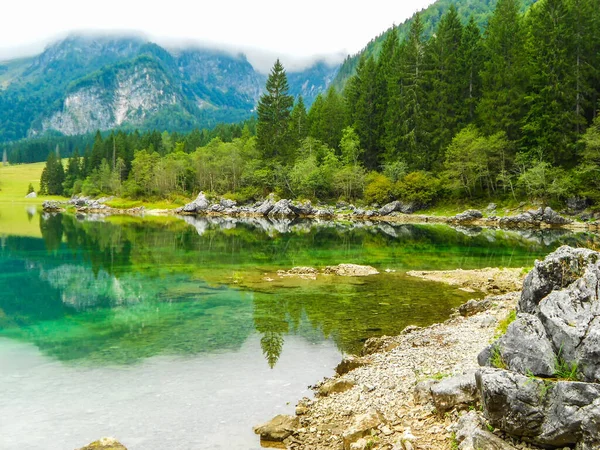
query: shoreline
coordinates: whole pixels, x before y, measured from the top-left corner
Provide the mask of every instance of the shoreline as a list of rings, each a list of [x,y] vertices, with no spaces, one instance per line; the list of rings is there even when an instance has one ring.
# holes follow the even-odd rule
[[[565,219],[565,223],[548,223],[541,220],[519,220],[522,215],[499,217],[460,218],[462,213],[455,216],[441,216],[417,214],[393,213],[388,215],[370,214],[354,214],[333,212],[329,214],[280,214],[274,215],[244,211],[203,211],[199,213],[181,211],[181,208],[169,209],[146,209],[144,206],[126,209],[113,208],[102,204],[102,207],[74,207],[56,202],[49,206],[44,201],[43,211],[49,213],[92,214],[96,215],[111,216],[125,215],[137,217],[152,216],[164,216],[210,218],[236,218],[284,220],[310,220],[319,221],[323,220],[344,222],[412,224],[443,224],[452,226],[472,228],[521,229],[586,231],[595,232],[600,231],[600,222],[579,222],[569,219]]]
[[[409,326],[396,336],[385,336],[367,340],[360,356],[346,356],[336,370],[336,374],[312,386],[315,391],[314,399],[304,398],[298,402],[292,433],[278,443],[261,439],[262,446],[295,449],[339,450],[376,448],[400,450],[419,449],[437,449],[450,450],[458,448],[454,438],[461,408],[450,408],[445,411],[438,411],[439,406],[423,396],[419,389],[420,384],[429,384],[450,377],[474,373],[479,367],[476,357],[486,345],[494,339],[498,326],[515,308],[521,292],[515,290],[497,295],[489,295],[480,301],[471,301],[466,303],[475,305],[474,309],[462,309],[444,322],[422,328]],[[522,282],[523,275],[519,268],[510,274],[491,268],[471,271],[418,272],[415,276],[431,279],[442,272],[445,276],[435,280],[448,283],[453,272],[459,276],[451,284],[464,286],[465,275],[477,272],[471,288],[483,291],[479,280],[483,278],[502,289]],[[352,433],[357,421],[369,416],[373,422],[370,431],[357,440]],[[499,273],[504,275],[504,283],[493,281]],[[520,442],[518,448],[536,448]],[[507,438],[506,445],[516,445],[515,441]]]

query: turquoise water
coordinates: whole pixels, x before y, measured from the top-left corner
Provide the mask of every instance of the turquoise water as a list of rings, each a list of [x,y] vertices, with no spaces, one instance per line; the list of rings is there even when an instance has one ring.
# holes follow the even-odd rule
[[[73,449],[105,435],[119,438],[130,449],[258,448],[251,427],[279,413],[291,413],[296,400],[311,393],[306,387],[332,372],[342,353],[358,352],[367,337],[399,333],[407,324],[426,325],[446,319],[452,308],[478,295],[405,276],[406,270],[528,266],[561,244],[587,245],[593,237],[583,234],[544,232],[521,234],[496,230],[456,230],[446,226],[328,223],[250,220],[152,218],[145,220],[126,218],[90,220],[69,215],[37,216],[42,238],[3,235],[0,240],[0,377],[3,395],[0,410],[0,449]],[[347,262],[374,265],[382,274],[366,278],[320,277],[316,280],[280,278],[276,270],[302,266],[320,267]]]

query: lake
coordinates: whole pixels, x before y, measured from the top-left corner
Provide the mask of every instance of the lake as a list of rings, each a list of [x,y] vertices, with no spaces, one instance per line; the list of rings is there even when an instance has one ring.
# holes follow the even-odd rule
[[[366,338],[399,333],[407,325],[424,326],[447,319],[453,308],[479,295],[406,276],[408,270],[470,269],[488,267],[528,267],[561,244],[588,245],[597,239],[594,235],[561,231],[513,231],[454,228],[443,225],[412,225],[248,219],[152,217],[88,217],[63,214],[48,215],[20,206],[2,206],[0,218],[0,449],[75,449],[101,437],[112,435],[131,449],[260,449],[252,427],[280,413],[291,414],[298,399],[313,395],[308,386],[331,374],[343,354],[359,352]],[[315,280],[278,277],[277,270],[301,266],[322,267],[343,262],[375,266],[382,274],[363,278],[320,276]]]

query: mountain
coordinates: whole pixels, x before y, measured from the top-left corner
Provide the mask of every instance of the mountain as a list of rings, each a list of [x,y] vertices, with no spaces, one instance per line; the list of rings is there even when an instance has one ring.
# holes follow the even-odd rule
[[[165,129],[183,131],[196,127],[210,127],[220,122],[238,122],[251,116],[264,88],[266,75],[256,71],[243,54],[234,55],[222,51],[199,48],[167,49],[136,36],[108,37],[74,35],[48,46],[41,54],[31,58],[0,62],[0,143],[52,132],[73,135],[114,128]],[[288,73],[290,93],[304,96],[306,105],[310,105],[316,96],[327,89],[337,73],[338,66],[318,62],[305,70]]]
[[[427,39],[432,35],[444,13],[448,11],[451,5],[455,7],[462,22],[466,24],[472,15],[482,30],[496,7],[497,0],[438,0],[419,12],[424,28],[424,35]],[[395,30],[398,34],[401,42],[406,38],[416,14],[400,24],[387,30],[370,41],[364,49],[354,55],[348,56],[341,66],[332,83],[338,90],[342,90],[350,77],[354,75],[356,68],[361,57],[377,57],[387,34]],[[521,0],[523,12],[538,0]]]

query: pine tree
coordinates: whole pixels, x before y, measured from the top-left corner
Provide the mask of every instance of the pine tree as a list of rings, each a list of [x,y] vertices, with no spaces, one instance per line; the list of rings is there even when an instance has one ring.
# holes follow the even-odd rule
[[[288,83],[286,73],[278,58],[266,82],[266,91],[259,100],[257,111],[258,115],[257,132],[257,148],[261,153],[263,160],[274,162],[278,161],[285,164],[290,153],[290,135],[289,130],[290,114],[294,102],[292,96],[288,94]]]
[[[509,140],[517,140],[520,136],[520,126],[524,111],[523,101],[526,85],[525,35],[519,11],[519,4],[517,0],[499,0],[487,27],[484,41],[485,63],[481,73],[482,79],[482,97],[477,109],[480,125],[484,132],[490,135],[500,131],[506,132]]]

